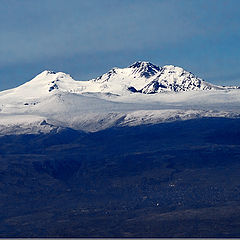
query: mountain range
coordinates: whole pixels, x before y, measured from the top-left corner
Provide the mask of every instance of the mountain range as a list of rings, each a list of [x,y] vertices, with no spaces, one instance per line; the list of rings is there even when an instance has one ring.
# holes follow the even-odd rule
[[[79,130],[88,131],[97,131],[111,127],[128,126],[134,126],[144,124],[152,124],[169,121],[189,119],[203,117],[214,117],[218,116],[227,117],[239,117],[238,108],[240,101],[239,87],[234,87],[218,86],[207,82],[182,68],[171,65],[160,67],[148,62],[144,62],[138,61],[125,68],[114,68],[101,76],[91,80],[85,81],[76,81],[68,74],[62,72],[44,71],[28,82],[16,88],[0,92],[0,134],[25,133],[33,133],[54,131],[68,127]]]

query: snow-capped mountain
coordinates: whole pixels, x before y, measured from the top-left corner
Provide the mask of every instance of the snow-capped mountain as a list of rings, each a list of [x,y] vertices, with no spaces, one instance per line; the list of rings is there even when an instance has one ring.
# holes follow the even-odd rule
[[[181,92],[195,90],[226,90],[234,87],[226,87],[213,85],[197,77],[193,74],[184,70],[182,68],[171,65],[167,65],[163,67],[159,67],[149,62],[135,62],[135,63],[126,68],[113,68],[108,72],[97,78],[87,81],[76,81],[68,74],[62,72],[44,71],[28,82],[14,89],[1,92],[0,96],[22,95],[25,97],[38,97],[49,96],[49,93],[65,92],[74,93],[108,93],[122,95],[135,92],[149,94],[165,92]]]
[[[121,69],[119,68],[114,68],[107,73],[93,80],[99,87],[99,91],[110,91],[116,93],[123,92],[127,90],[134,92],[138,92],[148,94],[173,91],[175,92],[195,90],[222,90],[226,88],[208,83],[191,73],[186,71],[182,68],[171,65],[168,65],[161,67],[156,66],[149,62],[135,62],[135,63],[126,68]]]
[[[16,88],[0,92],[0,135],[8,134],[27,133],[45,133],[53,131],[59,131],[64,128],[68,127],[79,130],[88,131],[96,131],[111,127],[122,126],[132,126],[144,124],[154,124],[167,121],[183,120],[202,117],[239,117],[240,94],[239,90],[232,87],[224,87],[218,86],[208,83],[179,67],[171,66],[158,67],[148,62],[137,62],[124,69],[114,68],[107,73],[95,79],[87,81],[76,81],[70,75],[60,72],[45,71],[38,75],[30,81]]]
[[[72,79],[72,77],[68,74],[60,72],[56,73],[52,71],[44,71],[38,75],[34,78],[28,82],[16,88],[0,92],[0,97],[6,96],[7,97],[13,96],[15,97],[19,97],[19,99],[28,98],[34,98],[46,96],[49,96],[49,93],[53,92],[56,93],[56,90],[64,91],[69,91],[73,88],[77,88],[79,86],[79,82]]]

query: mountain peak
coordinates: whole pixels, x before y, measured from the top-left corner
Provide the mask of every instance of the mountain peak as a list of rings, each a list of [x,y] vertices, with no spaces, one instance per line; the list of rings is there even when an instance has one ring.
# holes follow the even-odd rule
[[[39,74],[31,80],[20,86],[14,89],[14,92],[20,95],[24,95],[26,97],[39,97],[47,95],[50,93],[52,94],[57,93],[60,91],[67,91],[73,87],[71,86],[75,86],[75,82],[70,75],[62,72],[56,72],[48,70],[45,70]]]
[[[137,61],[135,62],[128,67],[129,68],[147,68],[160,69],[159,67],[150,62],[144,61]]]
[[[152,65],[154,65],[152,63],[145,61],[137,61],[135,62],[128,67],[131,68],[138,68],[143,66]]]
[[[129,68],[133,69],[133,73],[140,73],[140,76],[142,77],[151,78],[149,77],[153,76],[161,70],[161,68],[155,65],[150,62],[142,61],[138,61],[129,66]]]
[[[57,72],[49,70],[45,70],[39,74],[34,78],[31,81],[36,79],[39,80],[41,79],[42,80],[58,78],[63,78],[69,76],[70,76],[70,75],[63,72]]]
[[[45,70],[41,73],[39,73],[45,75],[52,74],[56,74],[56,72],[54,71],[49,70]]]

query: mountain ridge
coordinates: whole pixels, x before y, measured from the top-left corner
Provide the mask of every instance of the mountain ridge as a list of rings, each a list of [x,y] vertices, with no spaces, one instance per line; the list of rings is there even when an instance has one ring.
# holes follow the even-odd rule
[[[113,89],[116,93],[116,85],[124,83],[126,89],[131,92],[149,94],[165,92],[177,92],[195,90],[224,90],[232,87],[228,87],[218,86],[204,81],[204,80],[185,70],[183,68],[172,65],[166,65],[162,67],[157,66],[149,62],[142,61],[138,61],[125,68],[114,68],[97,78],[90,81],[94,82],[102,85],[102,91],[106,91],[106,89]],[[122,90],[124,90],[124,86],[122,86]]]
[[[0,92],[0,96],[6,93],[12,92],[27,95],[36,96],[37,93],[45,95],[51,92],[62,91],[66,92],[83,93],[89,92],[96,93],[105,93],[122,95],[132,93],[155,94],[165,92],[178,92],[204,90],[220,90],[237,89],[240,87],[220,86],[209,83],[180,67],[172,65],[167,65],[160,67],[155,65],[150,62],[142,61],[138,61],[125,68],[113,68],[106,73],[94,79],[86,81],[76,81],[68,74],[61,72],[57,72],[46,70],[39,74],[31,80],[13,89],[11,89]]]

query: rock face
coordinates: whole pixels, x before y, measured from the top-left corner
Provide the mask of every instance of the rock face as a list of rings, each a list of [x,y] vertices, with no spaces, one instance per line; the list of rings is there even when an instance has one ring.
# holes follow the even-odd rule
[[[148,94],[149,93],[155,93],[167,91],[171,91],[178,92],[182,91],[199,90],[201,90],[222,89],[222,87],[216,86],[206,82],[203,80],[190,73],[181,68],[170,65],[162,67],[156,76],[157,77],[153,80],[142,89],[141,92]]]

